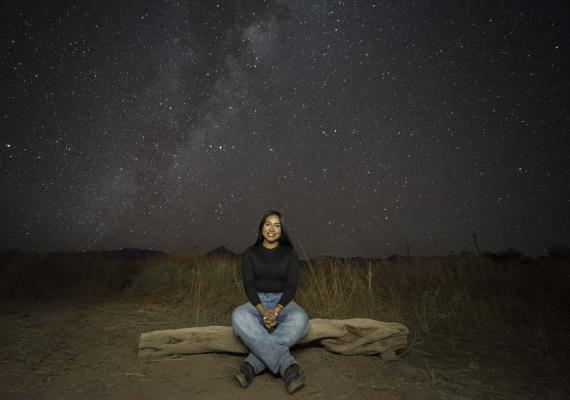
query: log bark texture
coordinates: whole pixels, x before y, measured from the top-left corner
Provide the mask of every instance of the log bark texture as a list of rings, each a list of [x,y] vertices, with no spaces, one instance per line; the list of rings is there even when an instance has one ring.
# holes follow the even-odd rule
[[[309,332],[294,346],[318,341],[327,351],[347,355],[363,354],[372,355],[380,355],[383,359],[392,360],[397,358],[397,352],[407,347],[408,328],[403,324],[392,322],[384,322],[370,319],[355,318],[342,320],[326,319],[311,319]],[[213,352],[248,353],[248,349],[234,333],[232,328],[227,326],[207,326],[147,332],[140,335],[138,353],[140,358],[146,359],[181,354],[193,354]]]

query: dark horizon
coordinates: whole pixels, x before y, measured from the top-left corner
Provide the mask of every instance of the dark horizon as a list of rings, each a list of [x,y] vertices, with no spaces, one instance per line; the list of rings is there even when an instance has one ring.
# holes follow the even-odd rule
[[[16,251],[38,253],[69,252],[93,252],[116,251],[124,249],[132,249],[162,251],[169,254],[176,253],[190,253],[194,247],[198,248],[204,254],[208,253],[220,247],[224,247],[236,254],[240,254],[249,246],[253,244],[256,240],[252,240],[250,243],[246,243],[243,247],[236,247],[224,244],[203,246],[197,243],[184,247],[168,247],[140,246],[129,244],[117,246],[74,248],[65,247],[45,248],[41,247],[35,248],[31,247],[3,246],[0,245],[0,253],[11,251]],[[324,255],[334,255],[351,257],[374,258],[386,258],[392,255],[407,255],[407,250],[405,243],[403,248],[394,249],[373,255],[369,255],[353,253],[348,253],[333,249],[326,250],[319,252],[314,250],[310,251],[302,242],[292,240],[294,247],[302,258],[305,251],[312,258]],[[486,253],[497,254],[512,251],[520,252],[523,256],[538,257],[548,254],[548,249],[557,248],[570,248],[567,242],[559,241],[546,244],[535,252],[530,252],[515,246],[511,246],[502,248],[494,247],[484,247],[479,244],[479,250],[481,254]],[[427,257],[436,256],[458,255],[464,252],[477,254],[477,250],[472,237],[471,246],[457,249],[449,249],[446,251],[421,253],[417,251],[410,244],[410,256],[423,256]]]
[[[240,256],[243,251],[236,251],[224,245],[220,245],[210,249],[204,249],[197,246],[195,249],[183,250],[181,254],[179,250],[166,251],[162,249],[152,248],[126,247],[111,249],[60,250],[42,251],[24,250],[16,248],[7,249],[0,251],[0,255],[13,252],[17,252],[25,254],[94,253],[112,253],[119,254],[125,252],[132,254],[137,253],[163,253],[167,255],[182,254],[189,255],[196,249],[201,255],[208,255],[221,251],[225,252],[228,251],[232,253],[236,256]],[[429,255],[415,254],[410,251],[410,257],[431,258],[468,255],[497,258],[518,258],[520,257],[537,259],[550,256],[559,257],[570,257],[570,248],[559,244],[553,244],[545,249],[544,253],[532,255],[511,248],[495,251],[496,252],[481,250],[479,254],[474,250],[465,249],[460,252],[451,252],[447,254],[435,254]],[[348,259],[385,260],[394,257],[407,258],[407,249],[402,253],[395,252],[387,256],[371,257],[366,257],[359,255],[353,255],[330,252],[331,253],[313,254],[306,258],[304,253],[300,248],[295,248],[298,253],[301,260],[315,259],[321,257],[330,257]]]
[[[531,256],[540,256],[549,245],[570,246],[570,164],[569,59],[570,35],[566,2],[539,4],[396,2],[253,1],[249,2],[145,2],[107,5],[58,2],[32,6],[9,0],[3,8],[0,35],[4,48],[0,61],[3,83],[0,153],[0,251],[13,248],[36,251],[73,251],[134,247],[175,250],[214,248],[221,243],[239,252],[255,241],[259,219],[268,208],[282,211],[294,246],[310,255],[338,252],[372,259],[399,254],[433,255],[475,251],[472,234],[477,234],[481,251],[501,252],[510,248]]]

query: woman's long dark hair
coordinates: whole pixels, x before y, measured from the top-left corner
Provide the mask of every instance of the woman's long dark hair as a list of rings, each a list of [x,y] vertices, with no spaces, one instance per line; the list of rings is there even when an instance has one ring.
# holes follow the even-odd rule
[[[253,246],[260,246],[264,240],[262,232],[263,226],[265,222],[267,217],[271,215],[275,215],[279,217],[280,222],[281,226],[281,234],[278,240],[280,245],[289,247],[293,248],[293,246],[288,236],[288,235],[284,219],[282,215],[279,211],[275,210],[267,210],[261,219],[260,223],[259,223],[257,239]]]

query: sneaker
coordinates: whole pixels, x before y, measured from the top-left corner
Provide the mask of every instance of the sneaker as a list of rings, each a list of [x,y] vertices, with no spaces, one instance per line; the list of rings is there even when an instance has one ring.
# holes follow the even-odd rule
[[[282,377],[285,382],[286,389],[289,394],[291,394],[298,389],[304,384],[304,376],[298,364],[294,363],[289,366],[284,372]]]
[[[239,372],[235,376],[238,381],[243,388],[247,388],[252,382],[255,375],[255,370],[253,366],[247,361],[243,361],[240,365]]]

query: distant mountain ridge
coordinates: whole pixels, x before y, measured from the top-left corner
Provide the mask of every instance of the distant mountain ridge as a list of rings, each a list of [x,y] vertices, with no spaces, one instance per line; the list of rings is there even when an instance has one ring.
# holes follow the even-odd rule
[[[94,251],[90,250],[86,251],[55,251],[42,253],[52,257],[56,257],[71,254],[75,254],[83,256],[99,256],[125,259],[131,261],[143,261],[148,259],[166,256],[169,254],[165,252],[157,250],[133,248],[122,248],[120,249],[112,250],[108,251],[104,250],[100,251]],[[23,256],[28,254],[27,252],[16,249],[10,249],[0,253],[1,257]]]
[[[239,257],[239,255],[228,249],[228,248],[224,246],[220,246],[216,248],[207,253],[206,252],[206,256],[211,257],[228,257],[230,258]]]
[[[353,265],[363,266],[376,261],[383,260],[388,262],[395,263],[424,260],[429,258],[438,259],[455,259],[465,257],[479,257],[475,253],[463,250],[460,254],[455,254],[427,256],[416,255],[408,256],[397,254],[393,254],[387,257],[369,258],[358,256],[342,256],[331,254],[325,254],[313,257],[302,262],[321,263],[347,262]],[[145,249],[128,247],[120,249],[96,251],[92,250],[76,251],[55,251],[42,253],[49,256],[57,257],[61,255],[76,254],[86,256],[119,258],[131,261],[140,261],[167,256],[170,254],[160,250]],[[558,258],[563,259],[570,258],[570,247],[559,245],[553,245],[546,249],[545,254],[536,257],[524,256],[521,252],[511,249],[496,253],[488,251],[482,252],[479,256],[488,258],[498,262],[507,262],[511,260],[520,260],[524,262],[530,262],[547,258],[553,259]],[[240,258],[242,253],[236,253],[222,245],[215,248],[203,255],[210,257]],[[37,252],[28,252],[15,248],[0,251],[1,261]]]
[[[130,260],[147,260],[145,259],[160,257],[168,255],[169,254],[163,251],[147,249],[129,248],[123,248],[118,250],[104,251],[101,253],[108,254],[115,256],[122,257],[126,258]]]

